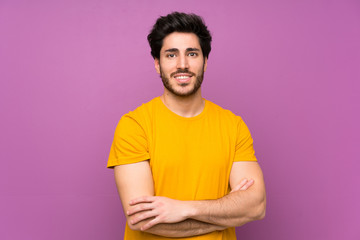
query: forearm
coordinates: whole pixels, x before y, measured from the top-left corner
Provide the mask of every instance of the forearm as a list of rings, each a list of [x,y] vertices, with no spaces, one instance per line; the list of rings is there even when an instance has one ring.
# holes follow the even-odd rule
[[[265,192],[258,192],[255,188],[251,188],[245,191],[239,191],[233,192],[219,199],[214,200],[194,201],[189,201],[189,218],[194,219],[212,224],[228,227],[240,226],[248,222],[264,218],[266,202]]]
[[[183,201],[157,196],[146,196],[131,200],[129,205],[131,206],[127,212],[127,216],[130,220],[130,224],[137,224],[145,220],[146,222],[141,226],[141,230],[147,230],[158,224],[167,223],[178,223],[188,219],[192,219],[218,226],[223,226],[223,228],[240,226],[250,221],[264,218],[266,201],[264,184],[259,183],[249,189],[248,188],[252,185],[254,181],[249,181],[245,179],[233,188],[232,192],[219,199],[213,200]]]
[[[188,219],[177,221],[177,220],[171,223],[158,223],[150,227],[146,227],[150,222],[154,220],[154,217],[142,217],[142,215],[151,211],[143,211],[136,213],[129,216],[128,212],[126,213],[127,219],[127,223],[130,229],[137,231],[141,231],[165,237],[187,237],[201,235],[209,233],[216,231],[221,231],[227,228],[226,227],[209,223],[208,223],[193,219]],[[139,218],[146,220],[139,220]]]
[[[192,219],[188,219],[178,223],[161,223],[156,225],[145,231],[146,232],[166,237],[187,237],[201,235],[209,233],[216,231],[220,231],[226,229],[225,227],[207,223]]]

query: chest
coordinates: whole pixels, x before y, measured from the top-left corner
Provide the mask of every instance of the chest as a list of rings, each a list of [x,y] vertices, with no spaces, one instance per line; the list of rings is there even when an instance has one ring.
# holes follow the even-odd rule
[[[153,129],[151,145],[149,147],[151,159],[150,162],[153,167],[162,171],[166,171],[170,169],[182,169],[189,172],[193,171],[197,172],[206,170],[211,171],[227,170],[232,163],[235,150],[235,141],[234,134],[228,126],[224,126],[221,122],[203,120],[205,121],[178,123],[180,122],[158,122]]]

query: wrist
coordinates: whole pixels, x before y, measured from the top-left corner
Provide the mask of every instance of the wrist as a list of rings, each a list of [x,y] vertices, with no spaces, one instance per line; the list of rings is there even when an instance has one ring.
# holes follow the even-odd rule
[[[185,209],[184,213],[185,215],[184,217],[188,219],[191,218],[193,218],[194,219],[197,214],[198,210],[196,206],[197,204],[197,202],[195,201],[187,201],[183,202],[185,203]]]

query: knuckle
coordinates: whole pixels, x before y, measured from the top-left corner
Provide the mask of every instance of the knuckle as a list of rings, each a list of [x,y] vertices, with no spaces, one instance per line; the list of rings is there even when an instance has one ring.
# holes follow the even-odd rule
[[[137,223],[133,224],[130,222],[130,218],[129,221],[127,223],[130,229],[133,230],[138,231],[140,229],[138,225],[136,224]]]
[[[140,227],[138,225],[128,224],[129,228],[132,230],[136,231],[140,231]]]
[[[130,229],[136,231],[136,229],[134,228],[137,228],[133,225],[129,223],[128,225]]]

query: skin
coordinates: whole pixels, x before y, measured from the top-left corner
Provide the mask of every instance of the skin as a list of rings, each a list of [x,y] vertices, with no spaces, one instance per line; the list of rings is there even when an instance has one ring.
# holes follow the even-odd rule
[[[163,82],[167,80],[169,87],[164,87],[164,93],[161,98],[165,105],[171,110],[177,114],[184,117],[192,117],[201,113],[204,107],[205,102],[201,95],[201,88],[197,88],[197,91],[194,92],[195,87],[203,76],[207,68],[207,58],[204,58],[198,38],[195,34],[189,33],[181,33],[175,32],[164,38],[162,48],[160,52],[160,59],[155,59],[155,68],[162,78]],[[180,82],[177,78],[179,76],[188,76],[189,78],[185,81]],[[186,71],[191,73],[177,73]],[[200,84],[201,86],[202,78]]]
[[[230,227],[240,226],[248,222],[261,219],[265,216],[266,199],[265,188],[262,172],[257,162],[234,162],[231,170],[229,183],[231,192],[218,200],[182,201],[154,195],[153,181],[149,161],[145,161],[138,163],[115,166],[115,179],[128,224],[131,229],[168,237],[184,237],[200,235],[215,231],[220,231]],[[204,107],[204,100],[201,95],[201,87],[202,77],[207,67],[207,60],[202,53],[198,38],[195,34],[175,32],[164,38],[160,54],[160,59],[155,59],[155,69],[160,74],[164,84],[164,94],[160,97],[164,104],[173,112],[184,117],[193,117],[201,113]],[[129,181],[129,179],[136,179],[136,181]]]
[[[131,208],[130,202],[133,196],[154,196],[153,183],[149,161],[144,161],[138,163],[122,165],[117,166],[114,168],[116,184],[128,223],[129,227],[133,230],[143,231],[154,234],[166,237],[186,237],[200,235],[216,231],[220,231],[226,229],[226,227],[193,219],[187,219],[183,221],[172,223],[161,223],[154,225],[150,228],[146,229],[145,225],[152,221],[152,218],[146,219],[139,222],[137,218],[145,211],[129,215]],[[251,187],[254,182],[243,179],[244,181],[240,182],[232,191],[244,191]],[[135,181],[127,181],[132,178],[137,180]]]
[[[146,196],[133,199],[129,202],[130,207],[126,214],[130,215],[139,214],[130,220],[133,225],[143,220],[153,218],[148,222],[141,226],[140,230],[144,231],[159,223],[173,223],[180,222],[186,219],[193,219],[224,227],[233,227],[240,226],[251,221],[264,218],[265,212],[265,190],[264,185],[259,183],[263,182],[261,171],[257,163],[251,162],[249,163],[237,162],[233,164],[230,182],[232,189],[231,193],[219,199],[214,200],[192,201],[181,201],[159,196]],[[240,175],[250,175],[255,179],[246,180],[249,178],[239,179]],[[245,191],[236,190],[237,188],[241,189],[242,184],[247,186]],[[238,176],[235,172],[241,173]],[[233,180],[237,183],[232,184]]]
[[[170,47],[173,46],[179,46],[177,40],[180,39],[177,33],[173,33],[165,38],[167,45],[162,51],[161,60],[155,58],[155,67],[161,78],[164,86],[166,90],[175,96],[185,98],[194,94],[198,91],[201,86],[203,79],[205,69],[208,61],[202,57],[201,47],[196,44],[191,44],[197,39],[197,35],[186,35],[186,37],[181,36],[187,46],[194,46],[192,47],[188,47],[182,51],[177,47]],[[176,77],[182,77],[185,79],[179,79]],[[191,65],[191,72],[190,68]]]

